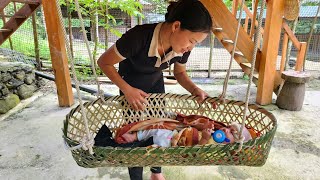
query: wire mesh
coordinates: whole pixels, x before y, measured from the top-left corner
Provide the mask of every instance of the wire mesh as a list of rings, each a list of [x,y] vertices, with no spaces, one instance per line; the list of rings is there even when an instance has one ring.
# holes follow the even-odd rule
[[[106,32],[102,22],[104,17],[99,17],[99,21],[98,36],[99,42],[96,54],[96,59],[106,50],[105,44],[108,44],[108,47],[112,46],[120,36],[131,28],[139,24],[156,23],[164,21],[166,9],[166,4],[162,3],[161,6],[155,1],[142,1],[144,18],[130,16],[119,9],[109,9],[109,13],[115,18],[115,23]],[[230,54],[222,45],[216,37],[211,43],[209,36],[193,49],[187,64],[188,75],[191,77],[208,77],[208,69],[214,72],[227,70],[230,58]],[[33,35],[32,19],[30,18],[10,37],[13,50],[17,52],[10,60],[13,61],[24,61],[32,64],[36,64],[35,58],[35,45]],[[74,56],[77,64],[82,65],[89,65],[90,62],[80,27],[79,19],[73,15],[70,22],[72,32],[71,36]],[[318,17],[306,56],[305,70],[314,71],[320,71],[320,20]],[[51,62],[50,54],[46,31],[45,21],[41,7],[36,12],[37,32],[40,58],[44,64]],[[296,36],[299,41],[307,42],[308,40],[312,22],[314,20],[316,7],[302,6],[299,21],[296,30]],[[86,34],[90,43],[91,50],[94,51],[94,39],[95,35],[93,22],[89,17],[85,17],[84,23],[86,28]],[[14,14],[15,9],[19,9],[19,2],[15,8],[12,2],[3,10],[6,16],[5,20],[8,21],[10,17]],[[297,52],[296,48],[292,47],[288,64],[288,68],[294,68]],[[64,17],[64,26],[69,35],[69,30],[66,6],[61,6]],[[251,22],[250,19],[247,25],[245,12],[242,16],[242,25],[247,28],[248,33],[250,33]],[[280,69],[281,50],[282,40],[279,45],[278,59],[277,64],[277,69]],[[11,49],[9,39],[1,45],[1,48]],[[233,63],[232,71],[240,72],[241,68],[237,63]],[[210,46],[213,46],[212,57],[210,55]],[[21,58],[20,53],[25,55],[29,58]],[[212,61],[210,69],[209,66],[210,56]],[[3,27],[3,21],[0,21],[0,27]],[[10,50],[4,53],[12,53]],[[305,11],[309,11],[307,15]],[[281,39],[284,37],[282,33]]]

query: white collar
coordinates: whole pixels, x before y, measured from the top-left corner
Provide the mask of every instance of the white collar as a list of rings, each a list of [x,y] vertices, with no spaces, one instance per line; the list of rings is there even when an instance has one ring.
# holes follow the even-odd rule
[[[155,28],[153,34],[152,40],[150,45],[148,53],[148,57],[157,57],[157,63],[156,61],[155,67],[160,67],[161,64],[170,60],[175,57],[182,57],[183,55],[183,53],[177,53],[171,50],[170,52],[166,54],[166,58],[161,61],[161,58],[158,52],[158,47],[159,35],[161,27],[163,24],[164,23],[159,23]]]

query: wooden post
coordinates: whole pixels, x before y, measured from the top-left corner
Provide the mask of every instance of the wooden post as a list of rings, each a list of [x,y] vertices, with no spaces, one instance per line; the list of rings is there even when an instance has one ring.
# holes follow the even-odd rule
[[[237,13],[239,1],[238,0],[234,0],[232,6],[232,14],[235,16],[233,17],[237,17]]]
[[[285,70],[286,56],[287,47],[288,43],[288,37],[287,33],[284,33],[282,47],[282,53],[281,62],[280,69],[280,73]]]
[[[69,74],[68,61],[65,47],[66,47],[64,36],[62,30],[62,24],[61,26],[56,0],[42,0],[45,18],[46,26],[48,37],[50,52],[52,64],[55,76],[55,81],[57,88],[57,92],[58,96],[59,106],[71,106],[74,102],[71,83],[71,79]]]
[[[252,38],[255,32],[255,25],[257,12],[259,1],[259,0],[255,0],[254,5],[253,15],[251,21],[250,36]]]
[[[307,44],[306,42],[302,42],[300,43],[301,47],[300,45],[300,50],[298,51],[298,55],[296,61],[295,71],[301,71],[303,66],[304,59],[306,54],[306,50]]]
[[[282,25],[282,19],[284,7],[284,0],[268,0],[267,5],[267,11],[265,27],[264,32],[263,43],[262,54],[260,62],[259,75],[257,93],[256,101],[258,104],[265,105],[272,103],[272,97],[274,86],[276,75],[276,64],[278,53],[279,44]]]

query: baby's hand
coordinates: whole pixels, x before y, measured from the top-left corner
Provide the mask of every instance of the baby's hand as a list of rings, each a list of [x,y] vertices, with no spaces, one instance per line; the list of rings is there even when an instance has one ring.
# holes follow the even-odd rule
[[[126,133],[122,135],[122,136],[126,142],[131,143],[129,142],[133,142],[137,140],[137,133],[136,132],[130,133],[131,132],[127,133]]]
[[[213,130],[210,128],[202,130],[202,138],[206,140],[209,140],[211,137],[212,132],[213,134]]]

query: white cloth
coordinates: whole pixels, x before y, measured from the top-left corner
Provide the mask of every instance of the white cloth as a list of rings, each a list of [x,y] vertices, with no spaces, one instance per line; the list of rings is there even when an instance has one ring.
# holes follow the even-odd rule
[[[162,147],[170,147],[171,145],[171,140],[173,136],[177,131],[175,130],[173,131],[165,129],[152,129],[148,130],[138,131],[137,136],[137,137],[139,141],[147,139],[151,137],[153,137],[153,140],[154,144],[155,144]]]

